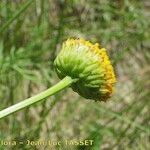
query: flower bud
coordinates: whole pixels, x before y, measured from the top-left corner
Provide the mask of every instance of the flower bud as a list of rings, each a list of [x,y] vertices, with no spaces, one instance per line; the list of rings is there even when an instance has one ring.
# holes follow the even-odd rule
[[[113,68],[108,57],[107,53],[105,48],[100,48],[99,44],[93,44],[88,41],[86,41],[83,39],[69,39],[63,43],[62,48],[60,52],[56,58],[54,62],[55,67],[58,75],[60,79],[65,78],[63,77],[69,76],[73,79],[77,79],[77,81],[76,82],[72,84],[72,89],[80,95],[88,99],[92,99],[98,101],[105,101],[110,97],[113,92],[113,87],[116,80]]]

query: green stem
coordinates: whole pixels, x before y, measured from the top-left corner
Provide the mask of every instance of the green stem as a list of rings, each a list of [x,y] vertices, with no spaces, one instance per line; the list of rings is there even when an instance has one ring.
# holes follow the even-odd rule
[[[58,83],[52,87],[32,97],[24,100],[25,101],[20,102],[5,109],[1,111],[0,112],[0,119],[1,119],[9,115],[22,109],[32,105],[43,100],[49,96],[53,95],[58,92],[69,86],[74,82],[77,80],[74,80],[71,78],[67,76],[68,77],[66,77]]]

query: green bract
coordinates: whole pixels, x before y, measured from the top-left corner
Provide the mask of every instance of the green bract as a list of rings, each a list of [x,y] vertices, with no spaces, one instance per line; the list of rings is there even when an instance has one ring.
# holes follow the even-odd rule
[[[107,93],[107,89],[103,89],[106,82],[105,77],[104,70],[101,66],[100,55],[90,49],[91,44],[85,41],[81,40],[75,40],[71,39],[66,41],[63,45],[61,50],[54,62],[56,69],[56,71],[60,79],[65,78],[63,77],[69,76],[74,79],[78,79],[78,81],[72,84],[72,89],[76,92],[80,94],[82,96],[88,99],[100,100],[104,100],[105,93]]]

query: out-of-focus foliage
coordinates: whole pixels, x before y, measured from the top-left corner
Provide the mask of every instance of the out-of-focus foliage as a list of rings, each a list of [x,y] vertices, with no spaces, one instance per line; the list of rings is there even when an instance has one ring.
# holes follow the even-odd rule
[[[146,150],[150,149],[149,144],[150,127],[149,122],[150,117],[148,109],[150,107],[149,98],[150,97],[149,90],[150,81],[148,76],[150,72],[149,65],[150,54],[149,51],[149,12],[150,4],[148,0],[118,0],[114,1],[110,0],[31,0],[27,1],[23,0],[1,0],[0,3],[0,104],[0,109],[4,108],[33,95],[53,85],[59,81],[53,67],[53,62],[60,49],[61,43],[69,37],[82,37],[93,42],[98,42],[107,49],[116,70],[117,78],[116,92],[109,102],[105,103],[97,103],[80,97],[70,89],[64,91],[59,93],[43,103],[31,107],[6,118],[0,121],[0,140],[15,140],[20,141],[44,139],[43,140],[63,141],[62,147],[56,146],[50,146],[46,145],[42,147],[36,146],[29,146],[25,144],[14,146],[8,146],[0,145],[0,149],[23,149],[27,150],[34,149],[50,149],[93,150],[116,150]],[[73,140],[86,139],[94,140],[94,144],[90,147],[78,146],[74,145],[70,146],[65,145],[64,140]]]

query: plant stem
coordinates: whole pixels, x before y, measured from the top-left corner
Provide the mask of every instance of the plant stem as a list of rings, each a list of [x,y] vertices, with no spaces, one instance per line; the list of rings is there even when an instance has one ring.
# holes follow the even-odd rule
[[[9,115],[22,109],[32,105],[43,100],[49,96],[53,95],[58,92],[69,86],[74,82],[77,80],[71,79],[73,78],[67,76],[58,83],[52,87],[32,97],[24,100],[25,101],[20,102],[5,109],[1,111],[0,112],[0,119],[1,119]]]

